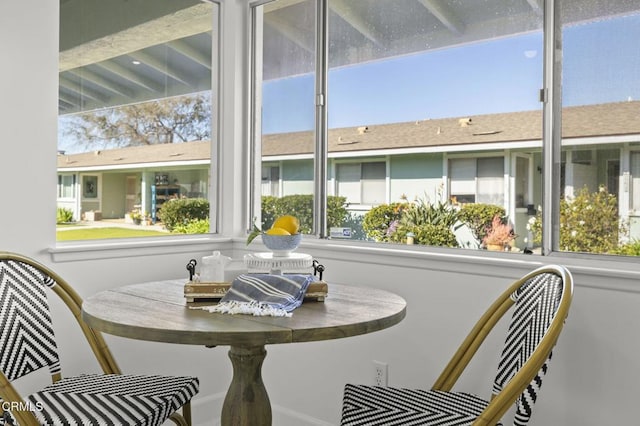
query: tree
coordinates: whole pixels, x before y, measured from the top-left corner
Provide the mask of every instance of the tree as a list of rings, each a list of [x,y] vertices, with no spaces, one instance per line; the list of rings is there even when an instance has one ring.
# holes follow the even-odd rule
[[[211,105],[208,92],[195,95],[166,98],[154,101],[89,112],[84,114],[67,117],[61,122],[62,135],[73,139],[77,145],[90,149],[161,144],[211,139]]]

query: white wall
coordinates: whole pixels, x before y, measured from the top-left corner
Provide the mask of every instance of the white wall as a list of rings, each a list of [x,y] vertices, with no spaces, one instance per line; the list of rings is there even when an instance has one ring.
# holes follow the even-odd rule
[[[515,255],[503,256],[484,253],[439,250],[411,252],[393,252],[371,247],[352,249],[347,243],[305,242],[302,249],[325,263],[327,281],[385,288],[399,293],[408,300],[408,315],[400,325],[377,333],[341,340],[269,347],[263,373],[274,409],[274,426],[329,425],[338,423],[342,388],[345,382],[371,382],[372,359],[389,362],[389,378],[392,385],[429,387],[473,322],[493,298],[505,288],[509,281],[546,260],[570,264],[577,283],[574,304],[546,381],[531,425],[588,425],[637,424],[636,396],[640,394],[640,366],[636,356],[640,350],[639,269],[637,264]],[[115,286],[142,281],[183,276],[186,259],[201,256],[215,246],[239,258],[246,250],[242,237],[218,244],[202,241],[190,245],[174,241],[165,248],[122,244],[106,249],[95,247],[57,249],[53,257],[48,250],[55,247],[56,123],[57,101],[57,3],[32,0],[5,0],[0,3],[0,75],[2,147],[0,174],[4,187],[0,223],[1,249],[21,252],[45,262],[73,283],[83,296]],[[108,339],[125,372],[157,372],[198,375],[201,379],[201,392],[194,402],[194,415],[198,425],[217,425],[221,400],[230,380],[230,365],[225,348],[207,348],[141,342],[113,337]],[[231,159],[222,173],[242,177],[240,170],[243,135],[242,114],[242,72],[232,73],[233,68],[244,64],[241,53],[225,52],[225,95],[241,94],[224,101],[224,156]],[[64,369],[73,373],[96,368],[88,354],[78,348],[78,335],[67,332],[72,319],[55,306]],[[497,356],[494,349],[481,354],[461,383],[467,389],[487,396]],[[221,188],[226,207],[222,222],[224,235],[239,235],[242,227],[241,201],[237,195],[242,178],[228,189]],[[231,27],[243,28],[246,19],[233,13],[223,41],[242,46],[245,40],[233,38]],[[241,1],[224,2],[225,13],[231,13]],[[29,380],[21,386],[30,389],[34,384]]]

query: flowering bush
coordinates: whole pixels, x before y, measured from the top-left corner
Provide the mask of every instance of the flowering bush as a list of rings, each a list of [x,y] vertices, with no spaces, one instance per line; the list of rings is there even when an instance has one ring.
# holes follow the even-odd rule
[[[614,253],[618,250],[619,236],[626,232],[626,226],[618,220],[617,199],[615,195],[608,193],[607,188],[601,185],[598,191],[592,193],[585,187],[578,191],[574,197],[561,200],[560,205],[560,241],[559,246],[560,250],[572,252],[601,253]],[[537,216],[529,220],[527,227],[533,234],[534,243],[540,243],[542,231],[541,226],[541,214],[539,210]]]
[[[379,242],[386,242],[390,241],[390,237],[396,230],[399,221],[404,211],[409,208],[409,203],[405,202],[395,202],[397,203],[384,204],[374,207],[365,214],[362,224],[362,227],[368,239]]]
[[[506,214],[504,207],[491,204],[479,203],[466,203],[461,205],[459,213],[459,219],[467,225],[473,233],[477,240],[480,242],[484,239],[488,228],[489,228],[494,217],[498,215],[503,218]]]
[[[487,228],[487,230],[482,242],[485,247],[489,245],[498,245],[503,247],[512,242],[517,237],[513,230],[512,226],[498,215],[495,215],[492,220],[491,224]]]

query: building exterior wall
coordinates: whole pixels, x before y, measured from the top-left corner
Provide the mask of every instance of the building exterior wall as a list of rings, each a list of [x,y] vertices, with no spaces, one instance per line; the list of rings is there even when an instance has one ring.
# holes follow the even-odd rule
[[[103,181],[102,204],[101,210],[102,212],[102,218],[110,219],[121,218],[125,216],[125,199],[126,177],[131,173],[104,173],[102,176]]]
[[[438,201],[442,198],[443,182],[443,156],[440,152],[435,154],[422,154],[400,155],[391,157],[390,164],[390,202],[400,201],[404,198],[411,200],[418,198],[425,198],[432,201]]]
[[[282,196],[298,194],[312,194],[314,190],[313,179],[313,160],[294,160],[283,162],[281,174],[282,178]]]

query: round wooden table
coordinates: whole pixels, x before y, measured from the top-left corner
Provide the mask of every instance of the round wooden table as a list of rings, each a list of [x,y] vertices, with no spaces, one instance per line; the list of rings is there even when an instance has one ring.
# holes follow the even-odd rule
[[[329,284],[329,293],[324,302],[306,302],[293,312],[293,317],[261,317],[212,313],[187,306],[183,292],[184,280],[170,280],[130,285],[101,292],[86,299],[82,307],[82,319],[93,328],[109,334],[141,340],[210,346],[230,346],[229,355],[233,368],[233,377],[224,401],[221,416],[221,425],[256,426],[271,425],[271,406],[261,375],[262,363],[266,355],[265,345],[287,343],[316,341],[342,338],[374,332],[398,324],[406,315],[406,302],[400,296],[378,289]]]

